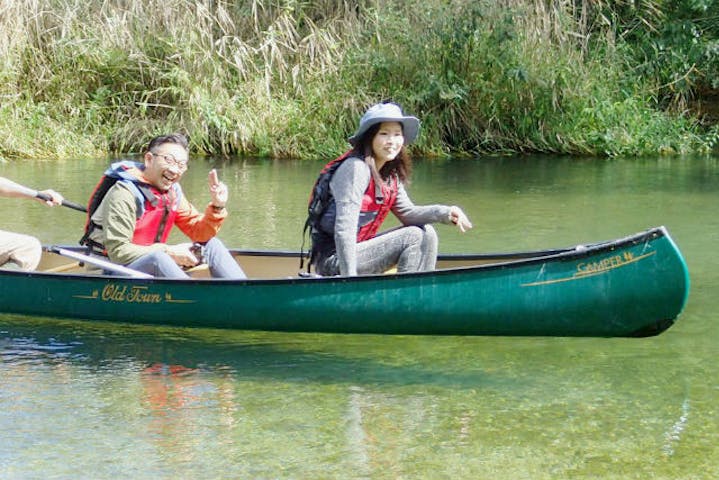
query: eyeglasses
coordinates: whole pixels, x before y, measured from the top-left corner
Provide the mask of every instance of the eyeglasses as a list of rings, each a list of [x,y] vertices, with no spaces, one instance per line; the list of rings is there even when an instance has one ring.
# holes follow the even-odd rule
[[[180,160],[176,159],[173,155],[169,154],[157,154],[153,152],[149,152],[155,157],[161,158],[168,166],[175,166],[178,170],[183,171],[187,170],[188,166],[188,160]]]

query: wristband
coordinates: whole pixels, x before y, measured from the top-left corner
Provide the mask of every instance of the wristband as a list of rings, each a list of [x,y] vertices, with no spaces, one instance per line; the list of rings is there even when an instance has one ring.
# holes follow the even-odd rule
[[[212,208],[214,212],[220,212],[225,209],[225,206],[221,206],[211,205],[211,209]]]

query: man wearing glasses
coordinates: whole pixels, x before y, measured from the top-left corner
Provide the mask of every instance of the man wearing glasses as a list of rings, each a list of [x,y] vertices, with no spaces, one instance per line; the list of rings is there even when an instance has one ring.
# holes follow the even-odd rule
[[[126,161],[115,163],[105,174],[105,179],[111,178],[111,187],[102,192],[103,179],[90,200],[89,211],[90,219],[82,242],[92,248],[94,253],[104,255],[112,262],[159,277],[184,278],[188,276],[183,269],[195,266],[199,263],[197,244],[201,244],[202,258],[207,263],[213,278],[246,278],[245,274],[224,245],[216,236],[227,214],[225,207],[228,197],[227,185],[219,181],[216,170],[210,170],[208,177],[210,201],[202,214],[184,197],[179,181],[188,167],[189,151],[187,138],[181,134],[172,134],[152,138],[143,157],[144,164]],[[193,242],[174,245],[166,243],[174,224]]]

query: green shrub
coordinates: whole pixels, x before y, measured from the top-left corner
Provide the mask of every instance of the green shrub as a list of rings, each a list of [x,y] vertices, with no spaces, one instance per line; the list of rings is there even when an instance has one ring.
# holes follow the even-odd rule
[[[181,0],[147,1],[37,0],[31,3],[10,0],[0,22],[0,81],[0,157],[65,157],[140,150],[151,135],[182,130],[190,135],[193,151],[200,154],[314,158],[333,156],[343,149],[364,108],[381,99],[393,99],[421,118],[424,130],[414,151],[435,156],[522,152],[629,155],[701,151],[714,147],[716,130],[707,130],[677,106],[693,92],[699,67],[679,78],[670,76],[705,57],[714,62],[702,71],[706,78],[715,70],[716,35],[705,20],[689,21],[690,7],[640,1],[642,11],[631,2],[511,2],[426,0],[350,1],[248,0],[237,2]],[[684,63],[660,53],[659,40],[686,46]],[[671,33],[677,25],[706,26],[700,47],[689,46],[688,26]],[[663,12],[687,13],[680,21],[669,21]]]

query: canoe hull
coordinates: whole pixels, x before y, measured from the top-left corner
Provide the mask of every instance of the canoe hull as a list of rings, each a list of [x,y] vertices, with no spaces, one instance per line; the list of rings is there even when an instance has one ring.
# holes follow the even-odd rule
[[[662,226],[618,241],[539,254],[519,260],[509,259],[492,264],[411,274],[378,275],[349,278],[284,278],[241,281],[211,280],[130,279],[122,277],[10,272],[0,273],[0,311],[7,313],[149,324],[278,331],[397,334],[446,335],[595,336],[603,337],[656,335],[672,325],[686,303],[689,287],[689,278],[685,262],[666,230]]]

